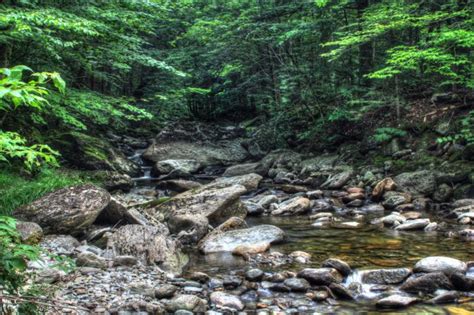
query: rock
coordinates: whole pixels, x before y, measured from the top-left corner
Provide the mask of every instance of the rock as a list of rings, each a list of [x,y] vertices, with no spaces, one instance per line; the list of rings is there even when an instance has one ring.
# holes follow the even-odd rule
[[[236,217],[231,217],[226,221],[213,230],[202,239],[200,241],[197,246],[201,246],[207,239],[215,237],[220,235],[224,233],[224,232],[241,229],[244,229],[248,227],[246,223],[243,219]]]
[[[21,220],[34,222],[40,225],[46,234],[57,233],[65,233],[75,235],[81,233],[95,221],[99,214],[108,204],[110,200],[110,194],[105,190],[89,184],[60,189],[46,195],[26,206],[19,208],[14,211],[13,215]]]
[[[438,295],[432,299],[428,301],[429,303],[434,304],[447,304],[456,303],[459,298],[459,293],[456,291],[446,291],[448,292],[444,292]]]
[[[473,241],[474,239],[474,229],[464,229],[458,232],[460,238],[467,241]]]
[[[430,232],[438,230],[438,224],[436,222],[432,222],[428,224],[424,229],[425,232]]]
[[[332,283],[329,286],[329,288],[333,294],[341,299],[349,300],[353,300],[355,299],[351,292],[340,284]]]
[[[363,207],[359,209],[361,212],[368,213],[384,212],[385,210],[385,209],[382,205],[378,204],[372,204]]]
[[[444,273],[440,272],[435,272],[422,275],[418,277],[411,277],[399,288],[403,291],[414,293],[422,292],[426,293],[430,293],[434,292],[439,289],[447,289],[449,290],[453,288],[452,284],[448,278]]]
[[[128,221],[128,211],[126,207],[120,201],[113,197],[111,197],[109,204],[101,211],[95,222],[97,224],[107,224],[114,225],[118,223],[133,223]]]
[[[244,200],[244,204],[247,210],[247,214],[253,216],[261,215],[262,214],[265,212],[265,209],[260,205],[256,203],[245,201]]]
[[[107,263],[105,259],[91,252],[82,252],[77,255],[77,257],[76,262],[77,266],[90,267],[102,269],[106,269],[107,267]]]
[[[228,165],[238,163],[242,161],[248,156],[248,152],[241,146],[239,140],[233,140],[229,141],[216,141],[212,144],[195,142],[179,141],[164,142],[156,141],[144,151],[143,158],[153,162],[173,159],[196,160],[204,167],[212,165]]]
[[[445,202],[451,199],[453,195],[454,190],[453,189],[450,185],[443,183],[444,184],[439,185],[433,195],[433,200],[437,202]]]
[[[103,186],[107,191],[112,192],[118,191],[129,192],[133,187],[134,183],[131,176],[119,172],[111,171],[96,171],[92,177],[99,179],[98,180],[103,183]]]
[[[435,192],[436,186],[436,178],[433,172],[425,170],[426,171],[422,171],[403,173],[395,177],[394,180],[396,183],[398,188],[402,191],[410,193],[414,195],[431,196]]]
[[[417,219],[413,220],[408,220],[401,224],[395,227],[395,230],[421,230],[423,229],[430,224],[430,220],[428,219]]]
[[[255,282],[259,281],[263,278],[264,274],[265,273],[261,270],[256,268],[254,268],[245,272],[245,278],[249,281]]]
[[[321,186],[322,188],[331,189],[339,189],[343,187],[349,180],[353,175],[353,170],[348,170],[329,177]]]
[[[312,284],[317,285],[328,285],[332,283],[341,283],[343,279],[342,275],[334,268],[306,268],[299,272],[298,275],[299,278],[303,278],[307,280]]]
[[[414,267],[414,272],[430,273],[437,272],[442,272],[446,274],[450,274],[459,272],[464,274],[467,270],[467,264],[459,260],[452,258],[448,257],[436,256],[427,257],[417,262]]]
[[[138,264],[138,261],[136,257],[127,255],[122,255],[124,256],[115,256],[113,260],[114,266],[125,266],[129,267],[134,266]]]
[[[472,277],[468,277],[462,273],[456,272],[457,273],[453,273],[450,275],[450,279],[455,289],[462,291],[469,292],[474,290],[474,280]]]
[[[398,268],[394,269],[389,269],[367,270],[362,271],[362,279],[363,283],[376,284],[398,284],[402,282],[409,277],[412,273],[410,269],[406,268]]]
[[[229,275],[230,276],[225,276],[223,280],[223,286],[227,289],[234,289],[241,285],[242,284],[242,280],[238,277],[237,276]]]
[[[209,275],[203,272],[196,272],[198,271],[194,272],[189,276],[189,279],[202,283],[204,283],[210,280],[210,279]]]
[[[327,201],[322,199],[318,199],[311,202],[311,211],[312,213],[319,212],[329,212],[334,210],[334,207]]]
[[[80,242],[73,237],[69,235],[49,235],[45,237],[41,243],[41,247],[45,248],[54,253],[58,255],[72,256],[74,252],[75,248],[80,246]]]
[[[379,308],[391,309],[395,309],[407,307],[412,304],[413,304],[418,301],[416,298],[395,294],[381,299],[376,302],[376,306]]]
[[[161,181],[157,184],[157,188],[170,190],[178,192],[184,192],[189,190],[196,189],[200,188],[203,185],[199,183],[194,181],[179,179],[170,179],[172,180]]]
[[[178,243],[168,237],[165,229],[154,226],[130,225],[126,225],[119,228],[109,239],[108,247],[113,249],[113,252],[119,255],[131,255],[137,258],[144,264],[158,264],[166,269],[179,272],[183,266],[187,263],[187,257],[180,252]]]
[[[237,296],[233,295],[223,292],[215,292],[211,293],[210,298],[211,303],[215,304],[218,308],[227,308],[235,310],[240,311],[244,309],[244,305],[241,300]]]
[[[390,215],[380,218],[380,221],[386,226],[391,226],[396,225],[402,223],[406,221],[406,218],[398,213],[394,212],[393,211]]]
[[[278,197],[274,195],[269,195],[262,197],[258,202],[259,205],[264,208],[267,209],[269,208],[271,204],[279,202],[278,201]]]
[[[322,267],[333,268],[340,272],[343,276],[347,276],[352,273],[352,270],[350,266],[345,262],[339,259],[334,258],[330,258],[326,260],[322,263]]]
[[[159,174],[168,174],[175,171],[179,171],[183,173],[192,174],[197,172],[201,168],[201,164],[198,161],[190,159],[176,159],[174,160],[162,160],[155,163],[154,170]]]
[[[306,213],[310,208],[311,203],[309,199],[304,197],[295,197],[279,205],[277,209],[272,211],[271,214],[276,216],[293,215],[297,215]]]
[[[331,223],[331,227],[338,229],[357,229],[361,227],[362,227],[362,223],[353,221],[349,222],[333,222]]]
[[[172,234],[177,234],[181,232],[186,232],[190,235],[187,238],[190,243],[195,243],[207,234],[208,229],[208,225],[216,226],[222,223],[231,217],[238,217],[243,218],[247,215],[247,210],[240,200],[240,196],[247,191],[245,187],[240,185],[236,185],[222,188],[212,187],[206,185],[197,189],[185,192],[176,196],[165,202],[145,210],[150,215],[159,219],[164,218],[168,220],[168,225]]]
[[[228,177],[244,175],[254,173],[259,173],[261,170],[260,163],[248,163],[244,164],[240,164],[231,166],[226,169],[222,176],[224,177]]]
[[[453,207],[454,209],[464,207],[474,206],[474,199],[459,199],[461,200],[457,200],[453,203]]]
[[[316,190],[314,191],[310,191],[306,192],[307,199],[308,198],[312,200],[317,199],[323,198],[324,192],[320,190]]]
[[[221,234],[217,234],[213,235],[200,244],[199,247],[200,251],[207,254],[217,252],[233,252],[240,246],[250,246],[258,244],[267,243],[267,244],[281,241],[285,238],[285,233],[280,228],[269,225],[261,225],[245,229],[228,231]]]
[[[222,177],[218,178],[208,185],[208,187],[227,187],[237,185],[241,185],[245,187],[248,191],[252,191],[257,189],[259,184],[262,179],[262,176],[253,173],[239,176],[229,177]]]
[[[164,284],[154,289],[154,296],[158,299],[165,299],[171,298],[174,296],[178,289],[179,288],[175,286],[170,284]]]
[[[291,291],[296,292],[306,292],[309,288],[310,290],[310,285],[308,281],[302,278],[288,278],[290,279],[286,279],[283,284],[291,290]]]
[[[207,304],[206,300],[202,299],[195,295],[179,295],[174,297],[166,307],[167,310],[171,312],[175,312],[179,310],[184,310],[196,313],[204,313],[207,309]]]
[[[311,256],[309,253],[301,251],[295,251],[291,253],[290,252],[289,257],[293,258],[296,262],[301,263],[309,263],[311,258]]]
[[[412,220],[421,218],[422,214],[420,212],[410,211],[408,212],[401,213],[402,217],[403,216],[408,220]]]
[[[39,244],[43,237],[43,231],[41,227],[37,224],[33,222],[29,222],[17,221],[16,224],[16,228],[18,232],[20,235],[21,241],[26,244],[33,245]]]
[[[383,197],[384,200],[382,204],[386,209],[393,209],[398,206],[404,204],[410,203],[411,199],[411,198],[408,194],[391,191],[385,193]]]

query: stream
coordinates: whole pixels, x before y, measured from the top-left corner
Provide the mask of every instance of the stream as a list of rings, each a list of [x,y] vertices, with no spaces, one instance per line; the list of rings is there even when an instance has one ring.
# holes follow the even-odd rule
[[[360,313],[377,314],[374,303],[382,294],[375,285],[362,284],[360,271],[368,269],[411,267],[418,261],[426,256],[447,256],[468,262],[474,258],[474,242],[463,242],[457,239],[447,237],[443,233],[416,231],[409,232],[399,231],[370,224],[371,216],[366,217],[359,228],[334,228],[315,227],[307,216],[291,216],[285,217],[259,216],[257,217],[247,217],[246,221],[249,227],[264,224],[274,225],[285,231],[287,238],[283,243],[273,245],[269,251],[287,254],[296,251],[303,251],[311,254],[311,262],[304,264],[293,263],[276,266],[257,266],[263,270],[274,272],[290,270],[296,272],[308,267],[319,268],[324,260],[331,258],[337,258],[347,262],[353,269],[353,273],[342,283],[347,289],[356,284],[361,287],[355,301],[338,301],[333,305],[313,303],[311,311],[322,312],[336,312],[340,314],[349,314]],[[239,256],[235,256],[229,253],[203,255],[194,248],[186,248],[187,253],[190,257],[190,263],[186,266],[185,275],[195,272],[203,272],[211,276],[227,274],[243,274],[249,267],[248,262]],[[410,314],[474,314],[474,302],[468,301],[460,305],[436,306],[418,304],[401,313]],[[159,196],[169,196],[170,192],[155,189],[154,183],[158,179],[151,177],[151,167],[140,162],[144,176],[135,179],[136,187],[129,193],[135,197],[147,199],[151,190]],[[297,299],[302,298],[305,294],[291,293],[272,293],[273,297],[283,296]],[[474,266],[468,270],[467,276],[474,278]],[[434,221],[439,219],[428,213],[422,213]],[[284,195],[283,191],[273,190],[273,194]],[[201,179],[213,177],[200,175]],[[250,196],[243,196],[241,200],[246,200]],[[139,159],[139,154],[133,158]],[[394,293],[398,292],[396,287]]]

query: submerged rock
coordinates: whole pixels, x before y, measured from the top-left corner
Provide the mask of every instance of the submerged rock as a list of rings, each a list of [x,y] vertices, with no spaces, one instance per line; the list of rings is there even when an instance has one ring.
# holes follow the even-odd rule
[[[376,302],[376,306],[379,308],[393,309],[402,308],[406,307],[418,301],[418,299],[411,297],[396,294],[381,299]]]
[[[12,215],[22,220],[35,222],[41,226],[46,234],[54,233],[75,235],[80,233],[92,225],[102,210],[107,206],[110,201],[110,195],[106,190],[89,184],[60,189],[46,195],[26,206],[16,209]]]
[[[269,225],[259,225],[252,228],[228,231],[221,234],[216,234],[207,238],[200,244],[199,248],[203,253],[228,252],[233,252],[238,248],[244,246],[253,246],[263,244],[269,244],[281,241],[285,238],[285,233],[280,228]]]

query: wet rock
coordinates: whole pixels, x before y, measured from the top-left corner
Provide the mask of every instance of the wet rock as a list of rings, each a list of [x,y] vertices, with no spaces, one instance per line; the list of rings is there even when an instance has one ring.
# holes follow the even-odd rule
[[[272,211],[271,214],[276,216],[295,215],[303,214],[307,212],[310,208],[310,201],[308,198],[302,197],[296,197],[294,198],[289,200],[279,205],[277,209]]]
[[[362,223],[353,221],[349,222],[333,222],[331,223],[331,227],[338,229],[357,229],[361,227],[362,227]]]
[[[343,276],[347,276],[352,273],[352,270],[350,266],[345,262],[339,259],[333,258],[329,258],[323,262],[322,266],[325,267],[329,268],[333,268],[340,272]]]
[[[245,187],[247,191],[252,191],[257,189],[259,184],[263,177],[254,173],[239,176],[229,177],[222,177],[218,178],[209,184],[205,186],[210,188],[215,187],[227,187],[237,185],[241,185]]]
[[[361,212],[368,213],[374,213],[381,212],[385,211],[385,209],[382,205],[378,204],[372,204],[363,207],[359,209]]]
[[[453,287],[450,281],[447,276],[443,273],[439,272],[432,272],[434,273],[429,273],[416,277],[411,277],[399,288],[403,291],[414,293],[420,292],[429,293],[435,292],[438,289],[452,289]]]
[[[342,275],[334,268],[306,268],[298,273],[298,277],[305,279],[312,284],[317,285],[328,285],[332,283],[341,283],[343,279]]]
[[[252,269],[251,269],[245,272],[245,278],[249,281],[255,282],[259,281],[263,278],[264,274],[265,273],[261,270],[256,268]]]
[[[190,279],[194,281],[197,281],[201,283],[204,283],[210,280],[210,278],[208,274],[201,272],[194,272],[189,276],[189,280]]]
[[[372,192],[372,199],[377,201],[381,199],[385,192],[395,190],[396,186],[395,182],[390,178],[386,178],[379,182],[378,182]]]
[[[459,293],[456,291],[449,291],[440,294],[433,298],[428,301],[429,303],[434,304],[445,304],[456,303],[459,298]]]
[[[309,262],[311,258],[311,256],[309,253],[301,251],[295,251],[289,254],[289,256],[295,260],[295,262],[304,264]]]
[[[341,285],[340,284],[332,283],[329,286],[329,288],[333,294],[337,297],[341,299],[350,300],[354,300],[354,297],[350,291]]]
[[[195,173],[201,168],[201,164],[198,161],[190,159],[177,159],[173,160],[162,160],[157,162],[154,167],[155,171],[159,174],[168,174],[175,171],[179,171],[184,173],[191,174]]]
[[[260,205],[256,203],[246,201],[244,203],[247,209],[247,214],[251,216],[255,216],[263,214],[265,211],[265,209]]]
[[[431,257],[427,257],[417,262],[414,267],[414,272],[432,273],[433,272],[442,272],[446,274],[457,273],[465,273],[467,269],[467,264],[459,260],[453,258],[440,256],[433,256]]]
[[[395,294],[381,299],[376,302],[376,306],[379,308],[390,309],[395,309],[407,307],[412,304],[413,304],[418,301],[416,298]]]
[[[415,209],[415,207],[412,203],[408,203],[406,204],[402,204],[395,207],[395,211],[398,212],[413,212],[411,211]],[[404,215],[405,217],[405,214]],[[408,220],[408,217],[407,218]]]
[[[398,188],[402,191],[410,193],[414,195],[431,196],[435,192],[436,186],[436,178],[433,172],[425,170],[426,171],[409,172],[400,174],[394,178]]]
[[[308,198],[312,200],[317,199],[323,198],[324,192],[320,190],[316,190],[314,191],[310,191],[306,192],[307,199]]]
[[[409,212],[405,212],[400,215],[404,216],[407,220],[412,220],[421,218],[422,214],[420,212],[410,211]]]
[[[252,228],[228,231],[221,234],[217,234],[205,239],[199,246],[200,251],[204,253],[225,252],[233,252],[240,246],[249,246],[263,244],[268,244],[281,241],[284,239],[285,235],[283,231],[277,227],[269,225],[259,225]]]
[[[458,290],[467,292],[474,291],[474,280],[472,277],[468,277],[461,273],[457,272],[450,275],[450,279],[454,287]]]
[[[347,207],[352,207],[352,208],[356,207],[360,207],[364,205],[364,201],[362,200],[354,200],[346,204]]]
[[[179,295],[174,297],[166,307],[167,310],[171,312],[175,312],[179,310],[184,310],[196,313],[205,312],[207,309],[207,302],[203,299],[202,299],[195,295]]]
[[[428,224],[424,229],[425,232],[430,232],[438,230],[438,224],[436,222],[432,222]]]
[[[90,267],[102,269],[106,269],[107,267],[107,261],[103,258],[91,252],[82,252],[77,255],[76,264],[79,266]]]
[[[312,213],[321,212],[329,212],[334,210],[334,207],[327,201],[322,199],[318,199],[311,202],[311,211]]]
[[[101,211],[106,207],[110,200],[110,194],[105,190],[89,184],[60,189],[46,195],[26,206],[16,209],[13,214],[17,218],[21,220],[34,222],[40,225],[46,234],[57,233],[65,233],[74,235],[82,232],[94,222]]]
[[[245,164],[239,164],[228,167],[225,171],[222,176],[227,177],[237,176],[249,174],[254,173],[259,173],[261,168],[260,167],[260,163],[247,163]]]
[[[154,296],[158,299],[165,299],[171,298],[174,296],[178,289],[179,288],[175,286],[170,284],[164,284],[154,289]]]
[[[278,197],[274,195],[268,195],[266,196],[265,196],[258,201],[258,205],[259,205],[264,208],[267,209],[269,208],[271,204],[279,202],[278,201]]]
[[[310,285],[308,281],[302,278],[288,278],[290,279],[286,279],[283,284],[287,287],[292,291],[295,292],[306,292],[310,287]]]
[[[400,205],[409,203],[411,200],[410,196],[405,193],[402,193],[391,191],[388,192],[383,195],[384,200],[382,204],[386,209],[393,209],[398,206]]]
[[[343,187],[351,178],[353,175],[353,170],[348,170],[329,177],[321,186],[322,188],[331,189],[339,189]]]
[[[437,202],[445,202],[451,199],[453,195],[454,190],[453,189],[450,185],[444,183],[440,185],[439,185],[433,195],[433,200]]]
[[[223,286],[227,289],[234,289],[241,285],[242,284],[242,280],[239,277],[230,275],[229,276],[225,276],[223,280]]]
[[[289,194],[304,193],[308,191],[309,189],[305,186],[289,184],[283,184],[276,187],[278,188],[284,192]]]
[[[390,215],[383,217],[377,220],[374,221],[376,221],[375,223],[379,222],[379,221],[385,225],[386,226],[392,226],[397,225],[406,221],[406,218],[400,214],[396,212],[392,212]]]
[[[364,270],[362,274],[362,280],[364,283],[375,284],[398,284],[402,282],[409,277],[412,273],[410,269],[406,268],[398,268],[394,269],[388,269],[368,270]]]
[[[430,224],[430,220],[428,219],[417,219],[413,220],[408,220],[401,224],[395,227],[395,230],[421,230],[423,229]]]
[[[473,241],[474,239],[474,229],[464,229],[458,232],[460,238],[464,240],[471,241]]]
[[[131,176],[119,172],[109,171],[96,171],[93,176],[97,178],[102,182],[103,182],[103,186],[107,191],[112,192],[119,191],[128,192],[132,189],[134,184]]]
[[[157,184],[157,188],[170,190],[178,192],[183,192],[194,189],[200,188],[203,185],[199,183],[194,181],[181,179],[174,179],[176,180],[170,179],[172,180],[161,181]]]
[[[108,247],[112,249],[115,254],[122,255],[131,255],[137,258],[144,264],[158,264],[164,268],[176,272],[180,272],[182,267],[187,263],[187,257],[181,253],[178,243],[167,236],[167,230],[154,226],[130,225],[126,225],[121,227],[110,237]]]
[[[41,227],[37,224],[33,222],[29,222],[17,221],[16,226],[17,231],[20,235],[21,241],[26,244],[32,245],[36,245],[37,244],[42,240],[43,236],[43,231]]]
[[[211,293],[210,298],[211,303],[215,304],[218,308],[226,308],[235,310],[240,311],[244,309],[244,305],[241,300],[237,296],[233,295],[223,292],[215,292]]]

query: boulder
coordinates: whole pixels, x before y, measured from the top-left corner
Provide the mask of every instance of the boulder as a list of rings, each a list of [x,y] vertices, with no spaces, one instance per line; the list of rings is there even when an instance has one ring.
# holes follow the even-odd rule
[[[103,258],[91,252],[87,252],[85,251],[78,254],[77,257],[76,261],[76,265],[82,267],[89,267],[102,269],[106,269],[107,267],[107,261]]]
[[[89,184],[64,188],[48,194],[33,202],[14,211],[13,215],[21,220],[34,222],[40,225],[46,234],[54,233],[75,235],[79,234],[89,227],[96,219],[102,210],[107,206],[110,201],[110,195],[106,190]]]
[[[436,256],[427,257],[417,262],[414,267],[414,272],[432,273],[433,272],[442,272],[446,274],[459,273],[465,273],[467,270],[467,264],[457,259],[452,258],[448,257]]]
[[[80,242],[72,236],[68,235],[46,235],[40,245],[43,248],[58,255],[72,256],[76,248],[80,246]]]
[[[195,295],[178,295],[171,300],[166,306],[166,309],[170,312],[175,312],[181,310],[187,311],[195,313],[204,313],[207,309],[207,300],[202,299]]]
[[[329,285],[332,283],[342,283],[343,277],[336,269],[332,268],[306,268],[299,272],[297,276],[305,279],[314,285]]]
[[[244,164],[239,164],[232,166],[228,167],[225,171],[222,176],[227,177],[239,176],[254,173],[259,173],[261,170],[260,163],[248,163]]]
[[[293,215],[298,215],[306,213],[310,209],[311,205],[311,201],[307,198],[303,197],[296,197],[294,198],[289,200],[279,205],[277,209],[272,211],[271,214],[276,216]]]
[[[414,293],[422,292],[427,293],[432,293],[439,289],[445,289],[449,290],[453,288],[453,286],[448,278],[444,273],[438,272],[429,273],[416,277],[412,277],[407,280],[400,288],[402,291]]]
[[[395,177],[394,180],[399,190],[410,193],[414,195],[431,196],[435,192],[436,188],[436,179],[435,174],[431,171],[426,170],[422,171],[412,172],[403,173]]]
[[[352,270],[350,266],[345,262],[339,259],[333,258],[329,258],[322,263],[322,267],[331,268],[333,268],[340,272],[343,276],[347,276],[352,273]]]
[[[376,307],[386,309],[395,309],[407,307],[412,304],[413,304],[418,301],[418,299],[413,297],[398,295],[400,294],[395,294],[381,299],[376,302]]]
[[[196,173],[200,169],[201,165],[198,161],[194,160],[178,159],[173,160],[164,160],[156,162],[154,166],[154,170],[159,174],[168,174],[174,171],[180,171],[184,173],[191,174]]]
[[[410,269],[406,268],[397,268],[393,269],[389,269],[367,270],[362,271],[362,283],[386,285],[398,284],[402,282],[409,277],[412,273]]]
[[[333,294],[334,295],[341,299],[348,300],[353,300],[355,299],[353,295],[348,289],[341,285],[336,283],[331,283],[329,286],[329,288]]]
[[[244,305],[243,303],[238,296],[223,292],[213,292],[210,296],[210,301],[214,304],[219,308],[233,309],[234,310],[240,311],[244,309]]]
[[[180,272],[182,267],[187,263],[187,257],[180,252],[179,245],[180,244],[168,237],[166,227],[134,225],[126,225],[119,228],[109,239],[108,248],[117,255],[131,255],[137,258],[144,264],[157,264],[168,270]]]
[[[21,241],[26,244],[32,245],[36,245],[37,244],[42,240],[43,236],[43,231],[41,227],[37,224],[33,222],[29,222],[17,221],[16,226],[17,231],[20,235]]]
[[[389,191],[384,194],[383,198],[384,200],[382,204],[386,209],[393,209],[398,206],[403,204],[407,204],[410,203],[411,199],[410,195],[406,193],[401,193],[393,191]]]
[[[278,197],[275,195],[266,195],[268,196],[263,196],[258,202],[258,204],[262,207],[266,209],[268,209],[272,203],[277,203],[278,201]]]
[[[209,187],[226,187],[236,185],[240,185],[245,187],[248,191],[252,191],[257,189],[259,184],[263,177],[254,173],[239,176],[229,177],[222,177],[218,178],[206,186]]]
[[[415,219],[413,220],[408,220],[401,224],[395,227],[395,230],[422,230],[430,224],[430,220],[428,219]]]
[[[339,189],[343,187],[351,178],[353,175],[353,170],[348,170],[340,173],[334,174],[336,175],[331,175],[321,186],[322,188],[331,189]]]
[[[206,238],[199,246],[200,251],[207,254],[209,253],[222,252],[233,252],[240,246],[249,246],[259,244],[269,244],[282,241],[285,237],[285,233],[280,228],[269,225],[259,225],[251,228],[227,231],[222,233],[218,233]]]
[[[460,291],[471,292],[469,291],[474,291],[474,278],[470,277],[469,277],[460,272],[456,273],[450,274],[450,278],[451,282],[455,288],[456,289]]]
[[[374,200],[378,200],[382,197],[385,192],[395,190],[396,186],[395,182],[390,178],[386,178],[379,182],[378,182],[372,192],[372,199]]]

